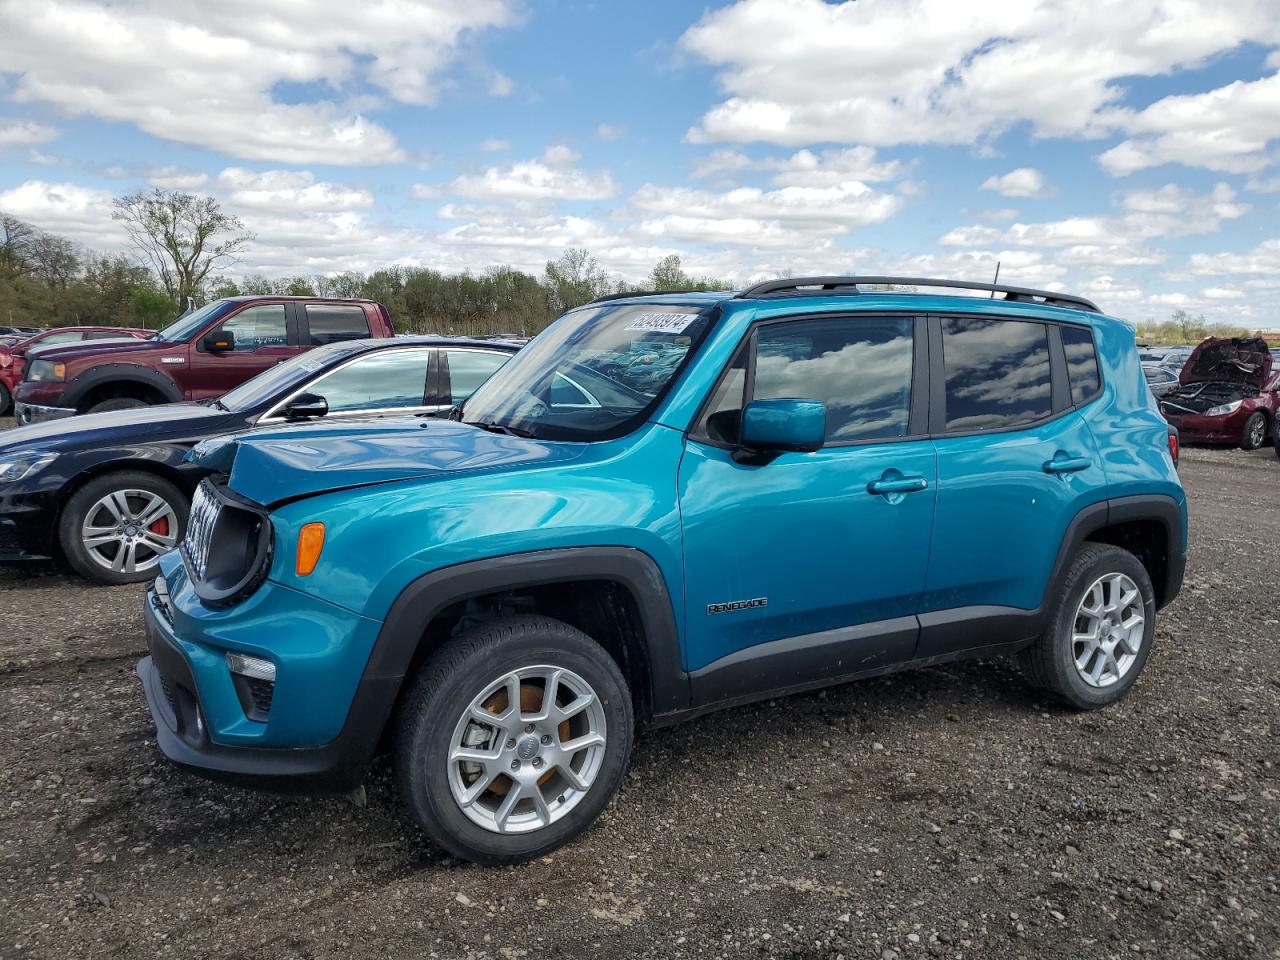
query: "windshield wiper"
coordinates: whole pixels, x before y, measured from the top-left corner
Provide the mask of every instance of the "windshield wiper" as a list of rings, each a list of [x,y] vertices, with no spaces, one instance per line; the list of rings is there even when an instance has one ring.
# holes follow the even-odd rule
[[[529,439],[536,438],[534,433],[530,431],[501,424],[491,421],[462,421],[468,425],[475,426],[490,432],[506,435]]]

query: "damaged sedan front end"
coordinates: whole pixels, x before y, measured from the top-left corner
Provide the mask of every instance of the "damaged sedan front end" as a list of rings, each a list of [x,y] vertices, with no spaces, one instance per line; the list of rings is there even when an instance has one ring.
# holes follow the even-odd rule
[[[1272,373],[1272,357],[1264,340],[1253,338],[1208,338],[1195,349],[1179,376],[1179,384],[1160,399],[1160,408],[1166,419],[1179,430],[1183,440],[1193,442],[1236,444],[1247,450],[1258,449],[1271,436],[1280,404],[1280,377]]]

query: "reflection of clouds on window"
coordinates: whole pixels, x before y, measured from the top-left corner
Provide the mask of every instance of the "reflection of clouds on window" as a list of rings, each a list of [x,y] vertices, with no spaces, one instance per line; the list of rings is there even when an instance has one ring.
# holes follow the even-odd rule
[[[1068,370],[1073,402],[1079,403],[1090,397],[1100,389],[1100,378],[1092,333],[1088,328],[1061,325],[1060,330]]]
[[[790,323],[763,331],[758,338],[754,398],[811,398],[823,401],[827,408],[827,440],[850,441],[903,436],[907,433],[912,359],[912,319],[894,320],[819,320]]]
[[[944,356],[946,375],[947,429],[954,431],[1002,428],[1035,421],[1052,413],[1051,376],[1046,327],[1034,322],[954,318],[943,321]]]

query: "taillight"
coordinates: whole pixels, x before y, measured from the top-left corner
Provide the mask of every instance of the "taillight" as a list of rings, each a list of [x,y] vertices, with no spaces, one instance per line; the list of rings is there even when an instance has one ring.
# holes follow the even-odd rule
[[[1177,432],[1171,428],[1168,432],[1168,445],[1170,454],[1175,466],[1178,464],[1179,456],[1179,438]]]

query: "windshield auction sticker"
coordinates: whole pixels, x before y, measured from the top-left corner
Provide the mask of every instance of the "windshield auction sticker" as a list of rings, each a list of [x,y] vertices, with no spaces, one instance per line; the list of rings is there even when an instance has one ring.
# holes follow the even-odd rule
[[[674,334],[683,332],[697,317],[698,313],[683,313],[650,312],[633,315],[623,330],[630,331],[661,332]]]

